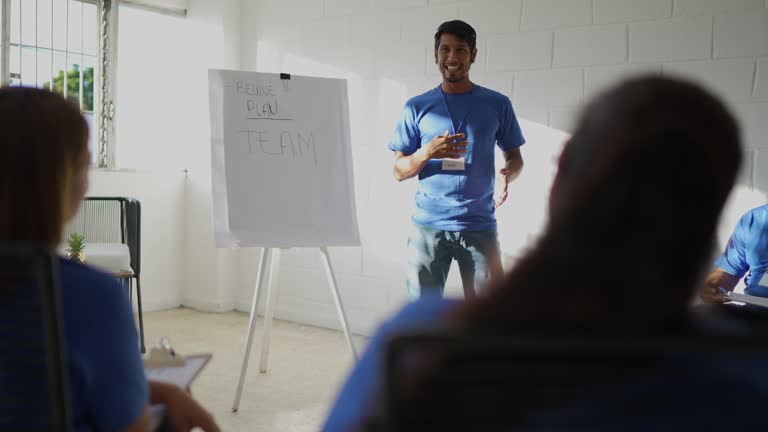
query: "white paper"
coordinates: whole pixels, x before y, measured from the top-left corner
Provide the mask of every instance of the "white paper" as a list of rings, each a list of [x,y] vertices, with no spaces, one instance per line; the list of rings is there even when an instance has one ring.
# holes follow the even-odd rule
[[[155,368],[145,368],[145,372],[147,379],[157,381],[173,384],[184,389],[189,389],[192,382],[197,375],[210,358],[210,355],[191,355],[185,357],[185,364],[182,366]]]
[[[726,293],[726,297],[730,300],[756,305],[768,308],[768,298],[754,296],[732,292]]]
[[[217,247],[287,247],[356,246],[360,244],[355,202],[346,80],[297,76],[292,75],[290,80],[281,80],[279,74],[216,70],[209,70],[209,88],[212,164],[212,196],[215,239]]]
[[[759,282],[758,281],[758,285],[765,287],[768,287],[768,270],[766,270],[766,271],[762,276]]]

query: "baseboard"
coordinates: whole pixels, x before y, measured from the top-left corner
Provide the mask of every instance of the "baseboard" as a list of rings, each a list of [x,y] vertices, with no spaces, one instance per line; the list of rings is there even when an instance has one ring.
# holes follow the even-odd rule
[[[143,298],[142,305],[142,312],[150,312],[166,310],[178,308],[181,304],[177,298],[168,298],[164,299],[152,299],[148,301]],[[136,307],[135,304],[136,300],[134,298],[134,308]]]
[[[188,307],[189,308],[207,312],[226,312],[234,310],[234,305],[230,302],[213,301],[201,299],[190,299],[186,298],[182,300],[180,306]]]
[[[250,313],[252,302],[245,300],[241,300],[239,301],[235,301],[234,308],[235,311]],[[259,315],[263,314],[264,306],[263,302],[260,302],[259,307]]]

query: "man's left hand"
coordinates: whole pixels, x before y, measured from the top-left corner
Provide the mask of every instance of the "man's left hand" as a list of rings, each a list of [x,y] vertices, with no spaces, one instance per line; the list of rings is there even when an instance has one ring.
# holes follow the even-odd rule
[[[496,176],[496,193],[495,208],[500,207],[506,200],[508,196],[508,186],[510,179],[510,172],[506,167],[499,170]]]
[[[495,191],[496,199],[495,208],[497,208],[505,202],[508,196],[508,184],[519,176],[523,167],[523,159],[519,147],[511,150],[504,152],[504,157],[506,162],[504,167],[497,172],[496,177],[496,183]]]

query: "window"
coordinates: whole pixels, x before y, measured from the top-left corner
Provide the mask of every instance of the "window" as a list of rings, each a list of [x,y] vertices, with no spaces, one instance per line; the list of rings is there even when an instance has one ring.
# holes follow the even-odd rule
[[[53,90],[80,106],[90,126],[89,148],[95,164],[101,167],[110,166],[112,149],[111,136],[111,82],[104,79],[104,75],[111,76],[110,70],[102,66],[111,66],[110,31],[113,20],[111,12],[112,0],[0,0],[2,4],[2,50],[1,83],[13,86],[32,86]]]
[[[123,4],[161,14],[182,17],[186,16],[186,0],[54,0],[0,0],[0,85],[19,85],[53,89],[79,105],[90,125],[90,137],[89,146],[94,164],[99,167],[115,167],[114,107],[116,51],[118,4]]]

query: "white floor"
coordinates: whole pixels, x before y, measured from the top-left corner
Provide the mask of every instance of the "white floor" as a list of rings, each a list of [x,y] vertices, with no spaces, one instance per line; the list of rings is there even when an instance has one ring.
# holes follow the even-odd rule
[[[278,320],[273,321],[267,374],[260,374],[258,368],[261,340],[262,320],[258,321],[246,380],[239,411],[233,414],[231,410],[240,371],[248,324],[248,315],[244,313],[206,313],[183,308],[167,311],[146,313],[144,317],[147,348],[162,336],[169,337],[174,348],[181,354],[213,352],[213,358],[192,386],[192,394],[212,412],[223,431],[279,431],[302,432],[319,430],[338,389],[353,363],[352,357],[342,333]],[[355,337],[354,341],[360,353],[365,343],[365,338]]]

